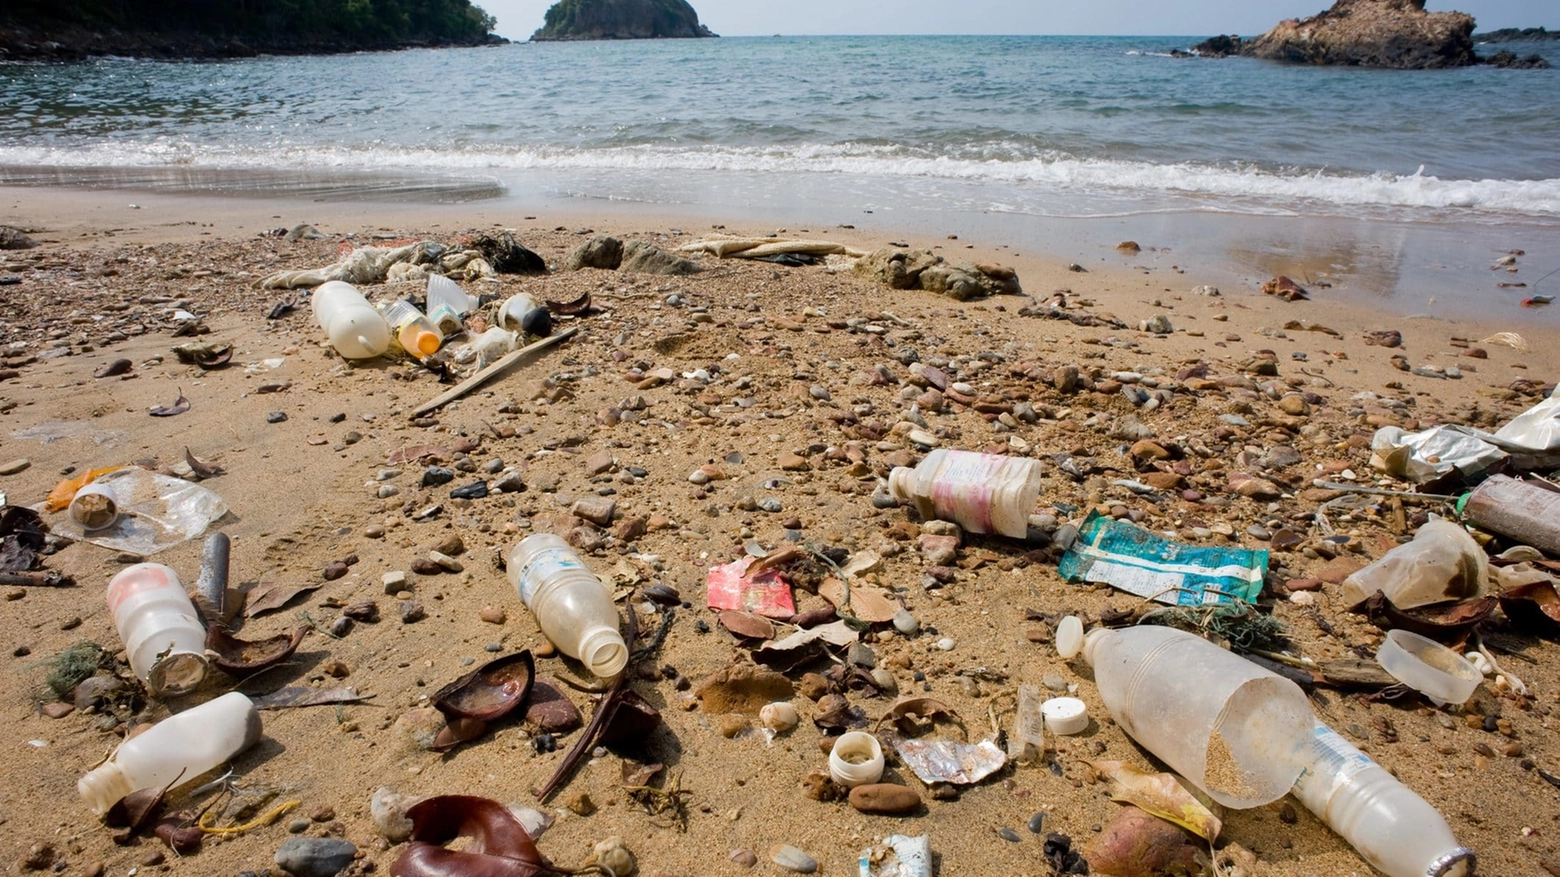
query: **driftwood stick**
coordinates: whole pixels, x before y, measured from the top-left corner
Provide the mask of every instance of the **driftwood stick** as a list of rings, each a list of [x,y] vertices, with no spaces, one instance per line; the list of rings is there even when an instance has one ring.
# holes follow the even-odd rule
[[[524,358],[570,337],[579,331],[579,327],[571,327],[507,354],[446,392],[413,410],[411,417],[420,417],[464,396],[487,382],[509,367]]]

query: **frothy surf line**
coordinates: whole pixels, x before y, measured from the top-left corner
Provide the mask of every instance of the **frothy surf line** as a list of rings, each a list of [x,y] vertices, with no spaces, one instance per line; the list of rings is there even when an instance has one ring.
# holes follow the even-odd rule
[[[686,148],[651,146],[588,148],[543,147],[442,149],[411,147],[357,148],[315,144],[299,144],[253,149],[161,140],[153,143],[78,147],[0,147],[0,167],[161,167],[355,172],[490,173],[511,170],[845,174],[893,179],[927,179],[979,184],[1031,186],[1076,195],[1103,193],[1111,196],[1156,195],[1207,199],[1240,209],[1289,211],[1306,204],[1343,208],[1384,208],[1560,217],[1560,180],[1444,179],[1425,174],[1354,174],[1324,170],[1188,163],[1160,164],[1136,161],[1078,157],[999,144],[971,145],[960,155],[939,155],[901,146],[861,144]]]

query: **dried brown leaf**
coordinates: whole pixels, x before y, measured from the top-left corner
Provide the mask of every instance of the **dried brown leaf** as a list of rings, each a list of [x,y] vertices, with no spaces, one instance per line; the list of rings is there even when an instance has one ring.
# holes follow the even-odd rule
[[[182,393],[182,389],[180,389],[178,398],[172,406],[161,406],[155,407],[149,410],[150,415],[156,417],[165,417],[174,416],[190,410],[190,402]]]
[[[244,611],[246,617],[253,617],[282,608],[298,596],[309,593],[319,588],[321,584],[290,585],[286,584],[275,584],[271,585],[261,585],[249,593],[246,607]]]

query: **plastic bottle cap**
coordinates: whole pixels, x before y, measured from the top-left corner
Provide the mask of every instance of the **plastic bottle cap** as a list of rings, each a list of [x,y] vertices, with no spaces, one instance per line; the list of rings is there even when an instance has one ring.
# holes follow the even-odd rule
[[[1049,699],[1040,706],[1047,730],[1062,736],[1078,734],[1087,729],[1090,721],[1086,706],[1080,699],[1068,697]]]
[[[874,735],[859,731],[846,733],[836,741],[829,757],[830,772],[833,779],[848,788],[875,783],[880,779],[884,770],[884,758],[881,745]]]
[[[1066,616],[1058,625],[1055,637],[1055,645],[1059,656],[1066,660],[1070,660],[1078,655],[1082,651],[1084,643],[1084,632],[1081,620],[1075,616]]]
[[[403,335],[403,347],[409,352],[421,357],[426,357],[437,352],[441,343],[440,337],[434,332],[413,329]]]

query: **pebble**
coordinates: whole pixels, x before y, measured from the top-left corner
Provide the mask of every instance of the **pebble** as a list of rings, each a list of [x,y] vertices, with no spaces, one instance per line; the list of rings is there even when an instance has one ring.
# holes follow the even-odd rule
[[[451,573],[459,573],[465,570],[462,562],[455,558],[438,551],[431,551],[428,558],[440,567],[443,571]]]
[[[17,474],[25,470],[31,466],[31,460],[24,458],[19,458],[0,465],[0,476],[5,476]]]
[[[757,864],[757,856],[749,850],[743,849],[732,850],[729,858],[734,862],[744,867],[751,868]]]
[[[501,493],[513,493],[520,492],[524,487],[524,482],[523,477],[520,472],[516,471],[505,474],[493,483],[493,489]]]
[[[477,481],[470,484],[451,490],[450,497],[456,499],[481,499],[489,495],[489,487],[486,481]]]
[[[1027,825],[1028,830],[1033,833],[1038,834],[1042,832],[1046,815],[1044,812],[1035,812],[1029,819]]]
[[[996,832],[1000,837],[1005,840],[1012,843],[1018,843],[1021,839],[1019,834],[1013,829],[1009,827],[1002,827]]]
[[[275,863],[284,870],[295,877],[333,877],[351,865],[357,853],[357,847],[349,841],[338,838],[316,838],[296,837],[288,840],[279,848],[274,857]]]
[[[288,420],[288,415],[282,411],[274,411],[266,413],[265,417],[266,421],[271,424],[280,423]]]
[[[415,623],[426,618],[426,611],[421,603],[417,601],[405,601],[400,604],[400,611],[401,619],[404,624],[410,624]]]
[[[902,785],[887,783],[860,785],[849,792],[849,804],[859,812],[868,814],[901,815],[912,813],[921,807],[921,797],[912,789]]]
[[[918,620],[906,609],[900,608],[893,617],[892,622],[895,629],[901,634],[908,636],[913,635],[919,631],[920,625]]]
[[[950,651],[954,649],[956,645],[956,641],[953,638],[945,637],[936,641],[936,646],[939,650]]]
[[[498,625],[503,625],[507,619],[507,611],[502,607],[489,605],[483,607],[478,614],[481,620],[487,623]]]
[[[780,500],[772,497],[766,497],[757,501],[757,507],[762,511],[773,514],[780,513],[783,509],[783,505]]]
[[[456,476],[454,471],[445,467],[431,466],[424,470],[421,480],[421,485],[425,487],[442,485],[453,481]]]
[[[769,851],[771,861],[785,869],[798,873],[815,873],[819,865],[815,859],[801,850],[789,844],[782,844],[774,847]]]
[[[709,475],[703,469],[699,469],[692,472],[687,479],[690,483],[701,486],[706,484],[711,480]]]
[[[388,595],[394,595],[409,589],[406,571],[396,570],[382,574],[383,592]]]

